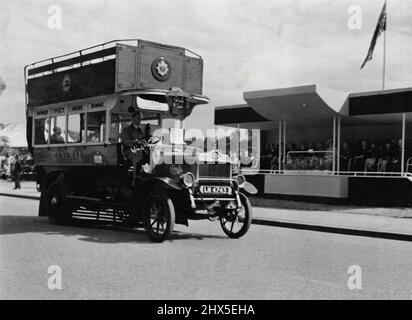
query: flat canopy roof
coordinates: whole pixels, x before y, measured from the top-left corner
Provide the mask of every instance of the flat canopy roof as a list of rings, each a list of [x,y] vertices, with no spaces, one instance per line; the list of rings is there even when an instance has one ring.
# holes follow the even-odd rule
[[[291,127],[301,127],[315,124],[319,126],[332,126],[333,117],[340,117],[343,124],[349,126],[362,125],[393,124],[402,122],[402,113],[412,113],[412,88],[388,90],[349,94],[334,90],[322,88],[315,85],[302,86],[276,89],[244,92],[243,96],[247,104],[230,106],[215,107],[215,124],[230,126],[240,124],[245,127],[273,128],[273,123],[285,119]],[[412,121],[412,117],[407,117],[407,121]]]

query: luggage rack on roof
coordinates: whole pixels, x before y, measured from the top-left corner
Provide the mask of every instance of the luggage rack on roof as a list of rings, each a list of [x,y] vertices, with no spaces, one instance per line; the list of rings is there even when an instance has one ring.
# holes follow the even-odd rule
[[[116,45],[125,42],[128,44],[135,43],[137,47],[140,41],[141,42],[154,44],[154,42],[138,39],[120,39],[118,40],[114,40],[79,50],[66,54],[38,61],[25,66],[24,70],[25,72],[25,76],[32,77],[43,75],[72,68],[86,64],[90,64],[100,62],[115,57],[116,53]],[[183,50],[201,59],[201,56],[188,49],[176,46],[167,45],[168,47]]]

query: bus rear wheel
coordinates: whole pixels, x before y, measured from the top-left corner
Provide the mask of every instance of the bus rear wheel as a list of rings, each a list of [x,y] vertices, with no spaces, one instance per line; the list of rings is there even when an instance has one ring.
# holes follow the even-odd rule
[[[52,183],[47,190],[46,199],[46,207],[47,211],[48,219],[50,223],[55,224],[62,225],[70,223],[72,218],[71,211],[65,203],[65,194],[63,186],[58,183]]]

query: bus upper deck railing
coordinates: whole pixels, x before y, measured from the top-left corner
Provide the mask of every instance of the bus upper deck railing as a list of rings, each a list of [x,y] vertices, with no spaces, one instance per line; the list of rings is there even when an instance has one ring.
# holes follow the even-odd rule
[[[33,76],[47,73],[45,72],[53,73],[62,68],[80,65],[81,66],[85,63],[89,62],[90,63],[98,59],[103,60],[116,54],[116,45],[121,44],[138,45],[140,40],[146,43],[155,43],[149,41],[138,39],[117,39],[119,40],[114,40],[65,54],[34,62],[25,66],[25,76],[27,71],[27,76]],[[188,52],[201,59],[201,56],[188,49],[182,47],[166,45],[171,48],[174,48]]]

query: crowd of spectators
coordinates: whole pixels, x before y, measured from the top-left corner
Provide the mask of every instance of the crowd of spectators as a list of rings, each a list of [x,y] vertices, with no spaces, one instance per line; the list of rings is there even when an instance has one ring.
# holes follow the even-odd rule
[[[342,148],[340,154],[341,159],[340,163],[341,171],[358,171],[381,172],[401,172],[402,139],[396,140],[389,140],[381,142],[362,140],[358,145],[353,147],[345,142],[342,144]]]
[[[303,141],[299,144],[291,143],[287,143],[285,149],[286,158],[283,155],[284,146],[272,143],[267,143],[261,159],[261,169],[270,170],[279,170],[279,163],[281,163],[281,168],[288,170],[332,170],[333,166],[333,143],[331,139],[324,142],[319,141],[312,143],[307,143]],[[340,171],[357,171],[380,172],[401,172],[401,157],[402,139],[379,142],[363,140],[357,143],[351,144],[347,142],[342,142],[340,150]]]
[[[27,153],[12,153],[10,154],[5,152],[5,153],[0,154],[0,178],[7,179],[12,177],[14,172],[16,162],[19,162],[21,165],[21,172],[24,179],[32,179],[34,171],[33,157]]]

